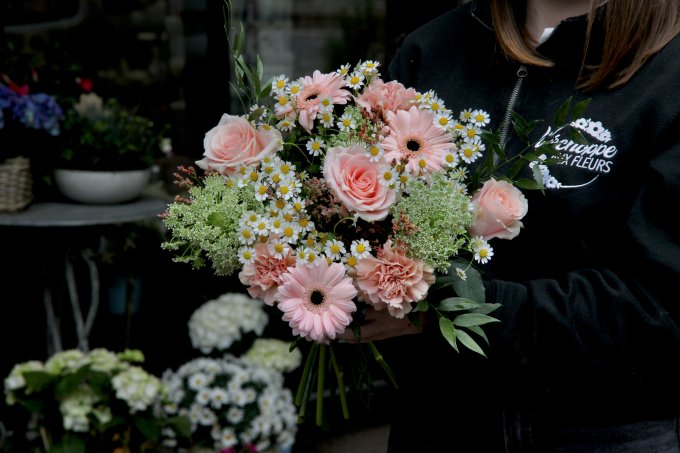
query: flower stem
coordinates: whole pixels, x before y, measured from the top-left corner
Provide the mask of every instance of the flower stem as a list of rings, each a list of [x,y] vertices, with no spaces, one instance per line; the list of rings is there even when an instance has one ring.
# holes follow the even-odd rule
[[[318,373],[317,388],[316,415],[316,425],[321,427],[323,420],[323,403],[325,380],[326,358],[326,346],[320,343],[319,348]]]
[[[347,404],[345,388],[344,379],[344,372],[339,368],[333,347],[329,345],[330,357],[331,363],[333,367],[338,384],[338,388],[341,406],[343,414],[344,419],[349,419],[349,413]]]
[[[371,341],[367,343],[373,354],[374,358],[380,365],[384,370],[390,379],[393,385],[397,390],[399,387],[397,383],[393,372],[391,368],[384,359],[382,355],[378,350],[374,343]]]
[[[308,353],[303,371],[299,384],[295,399],[295,403],[297,406],[301,406],[306,402],[306,398],[303,399],[308,382],[309,381],[311,368],[314,362],[318,348],[318,343],[313,343],[311,348]]]

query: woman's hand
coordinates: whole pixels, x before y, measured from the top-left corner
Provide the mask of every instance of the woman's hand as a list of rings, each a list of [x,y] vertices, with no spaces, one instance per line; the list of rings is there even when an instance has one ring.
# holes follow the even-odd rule
[[[399,336],[411,334],[417,334],[422,332],[422,328],[415,325],[406,317],[399,319],[392,316],[387,310],[377,311],[373,309],[369,309],[366,314],[364,321],[360,328],[361,333],[360,342],[367,342],[386,339]],[[351,328],[347,328],[342,334],[337,335],[337,339],[352,343],[359,342]]]

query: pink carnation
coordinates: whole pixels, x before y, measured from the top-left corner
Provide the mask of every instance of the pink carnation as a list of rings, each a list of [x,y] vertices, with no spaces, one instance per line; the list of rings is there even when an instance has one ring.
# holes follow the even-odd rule
[[[266,244],[259,243],[254,246],[257,257],[256,257],[253,263],[246,263],[239,274],[239,278],[242,284],[248,286],[247,290],[251,297],[262,300],[268,305],[273,305],[276,300],[276,293],[279,286],[282,282],[281,276],[288,271],[288,267],[295,266],[295,258],[290,254],[283,259],[278,259],[271,254]]]
[[[417,92],[412,88],[407,88],[402,84],[396,81],[386,82],[379,78],[373,80],[369,86],[365,89],[361,95],[356,98],[356,104],[362,107],[368,112],[371,119],[386,121],[386,112],[390,111],[395,113],[399,110],[408,110],[416,96]]]
[[[387,241],[379,251],[377,257],[372,256],[360,260],[356,267],[356,283],[360,291],[358,297],[360,301],[372,303],[377,310],[387,308],[391,315],[397,318],[402,318],[412,310],[410,302],[418,302],[424,298],[429,288],[435,281],[434,270],[421,260],[412,260],[406,256],[404,250],[397,247],[393,248],[391,241]]]

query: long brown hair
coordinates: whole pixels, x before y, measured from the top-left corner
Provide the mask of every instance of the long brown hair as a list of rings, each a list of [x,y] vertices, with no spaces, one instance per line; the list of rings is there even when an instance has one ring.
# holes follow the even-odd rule
[[[680,30],[680,2],[676,0],[610,0],[598,7],[602,0],[591,0],[591,8],[589,13],[584,52],[584,56],[578,88],[587,91],[603,87],[616,88],[626,83],[648,59],[666,45]],[[524,26],[526,1],[489,0],[495,33],[500,46],[509,57],[526,64],[544,67],[551,67],[553,63],[536,52],[532,45],[532,40]],[[596,14],[602,14],[605,34],[600,60],[597,65],[585,66],[585,58]]]

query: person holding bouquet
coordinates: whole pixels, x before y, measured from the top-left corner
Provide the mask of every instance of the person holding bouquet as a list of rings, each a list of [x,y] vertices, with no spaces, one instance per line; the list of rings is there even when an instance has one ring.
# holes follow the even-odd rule
[[[553,139],[563,159],[551,168],[545,190],[526,192],[530,214],[522,221],[521,234],[494,241],[495,255],[483,272],[486,301],[502,305],[494,314],[500,321],[488,327],[487,357],[465,350],[453,351],[426,315],[420,324],[390,316],[386,310],[368,312],[358,340],[349,328],[339,337],[345,341],[378,341],[389,348],[388,359],[401,378],[389,440],[389,452],[680,452],[680,303],[680,229],[671,218],[680,201],[680,88],[680,1],[640,2],[636,0],[473,0],[429,22],[406,37],[390,67],[389,77],[423,92],[434,89],[452,110],[475,106],[499,121],[487,127],[499,129],[501,144],[509,157],[519,149],[520,141],[512,132],[511,113],[542,120],[531,131],[534,140],[549,132],[553,113],[566,99],[591,100],[586,110],[570,124],[588,140],[584,144],[565,131]],[[493,209],[495,200],[479,201],[477,208],[493,221],[474,228],[487,239],[497,237],[504,213]],[[428,301],[455,296],[450,290],[429,290]]]

